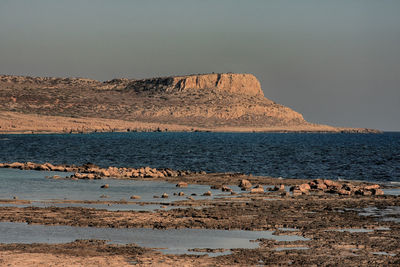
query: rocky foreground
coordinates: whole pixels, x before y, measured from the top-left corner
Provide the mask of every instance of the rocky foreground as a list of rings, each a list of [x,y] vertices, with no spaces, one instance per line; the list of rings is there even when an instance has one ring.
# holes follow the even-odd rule
[[[173,170],[168,168],[160,169],[152,168],[148,166],[139,168],[115,167],[102,168],[94,164],[90,163],[81,166],[71,165],[54,165],[47,162],[43,164],[28,162],[15,162],[11,163],[0,163],[0,168],[13,168],[23,170],[55,171],[62,172],[73,172],[73,174],[64,178],[73,180],[86,179],[132,179],[153,178],[153,180],[165,180],[171,182],[177,181],[177,187],[187,187],[188,183],[204,183],[211,184],[213,189],[220,189],[224,192],[230,192],[233,190],[224,184],[224,180],[218,179],[211,180],[212,176],[231,177],[226,182],[233,183],[232,177],[236,177],[237,185],[244,191],[249,191],[252,193],[265,193],[263,184],[274,185],[276,186],[267,190],[281,192],[283,196],[287,196],[291,195],[285,189],[285,183],[277,179],[272,178],[258,177],[251,179],[255,185],[250,182],[245,174],[236,173],[232,174],[227,173],[223,174],[208,174],[203,171],[197,172],[193,172],[189,170]],[[365,196],[376,195],[385,195],[379,184],[374,184],[358,182],[342,181],[334,181],[327,179],[318,179],[311,181],[296,179],[286,179],[286,186],[289,186],[290,191],[293,196],[306,195],[313,193],[327,193],[336,194],[344,196],[349,195],[361,195]],[[49,178],[57,179],[61,179],[61,176],[57,175]],[[290,183],[295,184],[290,187]]]
[[[400,213],[395,211],[400,209],[400,196],[382,194],[385,186],[363,182],[335,181],[324,179],[311,180],[303,179],[282,179],[267,177],[260,177],[236,173],[199,173],[161,169],[143,168],[103,168],[90,164],[81,166],[26,163],[2,163],[0,167],[7,168],[68,171],[75,174],[48,178],[60,179],[137,179],[154,181],[161,180],[176,184],[177,189],[195,184],[208,185],[212,188],[221,190],[225,195],[195,200],[185,196],[171,203],[159,202],[174,208],[151,211],[117,211],[80,207],[20,207],[6,205],[29,203],[29,200],[9,199],[0,200],[0,222],[25,222],[30,224],[79,226],[85,227],[175,229],[179,228],[196,228],[238,230],[271,230],[276,235],[297,235],[309,239],[302,241],[277,241],[266,239],[258,239],[259,247],[255,249],[232,249],[231,254],[215,257],[196,255],[166,255],[149,248],[143,248],[136,245],[112,245],[100,240],[81,240],[66,244],[0,244],[0,261],[3,265],[16,266],[37,264],[47,266],[83,265],[88,266],[121,266],[131,264],[141,266],[285,266],[398,266],[400,262]],[[123,204],[147,205],[151,203],[141,202],[139,198]],[[101,203],[118,204],[104,199]],[[72,200],[65,200],[65,203],[80,203]],[[99,192],[107,192],[107,187],[102,187]],[[225,194],[232,191],[232,195]]]
[[[375,132],[377,131],[366,129],[340,128],[310,123],[305,120],[301,114],[289,108],[265,98],[259,82],[252,74],[226,74],[208,74],[154,78],[137,80],[129,79],[116,79],[103,82],[79,78],[48,78],[0,75],[0,133],[49,133],[53,132],[72,133],[127,131],[219,131],[250,132],[254,131],[279,132]]]

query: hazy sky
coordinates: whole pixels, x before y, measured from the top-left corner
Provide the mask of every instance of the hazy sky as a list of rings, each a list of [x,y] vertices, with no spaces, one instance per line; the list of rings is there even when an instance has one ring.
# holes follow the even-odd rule
[[[187,0],[64,0],[0,0],[0,74],[43,76],[73,76],[105,80],[119,77],[140,78],[181,74],[219,72],[239,72],[252,73],[258,77],[266,97],[290,107],[303,114],[308,121],[340,126],[376,128],[386,130],[400,130],[400,0]]]

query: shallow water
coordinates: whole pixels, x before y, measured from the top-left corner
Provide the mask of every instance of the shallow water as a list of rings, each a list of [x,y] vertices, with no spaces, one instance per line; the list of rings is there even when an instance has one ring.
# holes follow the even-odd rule
[[[287,236],[283,235],[277,236],[273,235],[271,231],[214,230],[204,229],[175,229],[165,230],[126,228],[117,229],[113,228],[102,228],[59,226],[30,225],[23,223],[0,222],[0,243],[65,243],[74,241],[77,239],[94,239],[107,240],[111,243],[122,244],[134,243],[140,246],[152,248],[159,248],[162,252],[175,254],[190,253],[189,249],[200,248],[222,249],[245,248],[258,248],[258,242],[249,242],[259,238],[272,239],[278,241],[296,241],[300,240],[305,241],[309,239],[299,236]],[[199,252],[195,252],[192,254],[199,254]]]
[[[357,233],[366,233],[375,231],[372,229],[356,228],[346,228],[344,229],[336,229],[332,231],[342,232]]]
[[[392,189],[383,189],[384,194],[387,195],[391,195],[400,196],[400,188],[394,188]]]
[[[377,255],[392,256],[393,257],[397,255],[393,253],[381,252],[372,252],[372,254]]]
[[[198,206],[194,207],[186,206],[171,205],[153,204],[96,204],[74,203],[63,203],[41,202],[31,202],[33,203],[25,204],[4,203],[0,203],[0,207],[17,207],[21,208],[30,207],[38,207],[42,208],[53,207],[57,207],[61,208],[68,207],[76,207],[85,208],[102,209],[112,211],[153,211],[158,210],[183,209],[192,208],[196,209],[200,209],[205,206]]]
[[[400,182],[400,133],[368,134],[304,134],[288,133],[284,134],[274,133],[95,133],[97,134],[13,135],[0,135],[0,162],[28,161],[37,162],[50,162],[56,164],[83,164],[91,162],[103,167],[114,166],[134,167],[149,166],[157,168],[190,169],[194,171],[223,172],[240,172],[277,177],[346,179],[353,180],[386,181]]]
[[[387,207],[384,209],[379,209],[376,207],[370,207],[359,209],[352,209],[350,210],[355,210],[359,212],[359,215],[364,216],[372,216],[377,218],[378,220],[383,221],[389,221],[393,222],[400,223],[400,207],[398,206],[390,206],[392,207]]]
[[[159,181],[121,180],[112,179],[100,180],[86,180],[50,179],[44,178],[47,176],[59,175],[64,178],[69,173],[59,172],[49,172],[0,168],[0,181],[2,185],[0,188],[0,199],[9,199],[15,196],[22,200],[44,201],[55,200],[63,200],[118,201],[122,200],[131,201],[157,202],[168,203],[179,200],[184,200],[194,192],[198,196],[192,196],[196,199],[210,199],[219,196],[227,196],[231,193],[224,193],[219,190],[214,190],[206,185],[190,185],[185,188],[177,188],[175,184]],[[213,197],[200,196],[207,191],[212,191]],[[153,196],[160,196],[164,193],[166,193],[170,196],[166,199],[162,198],[154,198]],[[186,195],[182,197],[173,195],[174,192],[182,192]],[[129,199],[133,195],[139,195],[142,199],[136,200]],[[107,183],[110,188],[104,189],[99,187]],[[239,187],[231,186],[232,189],[239,191]],[[104,194],[108,198],[101,198]]]
[[[307,250],[311,248],[304,246],[298,246],[296,247],[278,247],[273,250],[278,251],[294,250]]]

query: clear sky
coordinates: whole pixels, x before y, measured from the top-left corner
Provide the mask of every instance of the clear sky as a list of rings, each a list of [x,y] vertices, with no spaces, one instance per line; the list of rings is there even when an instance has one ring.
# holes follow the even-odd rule
[[[0,74],[8,74],[38,76],[84,77],[105,80],[119,77],[138,78],[184,74],[218,72],[236,72],[253,73],[260,81],[266,97],[290,107],[303,114],[308,121],[339,126],[365,127],[400,131],[400,0],[130,0],[0,0]]]

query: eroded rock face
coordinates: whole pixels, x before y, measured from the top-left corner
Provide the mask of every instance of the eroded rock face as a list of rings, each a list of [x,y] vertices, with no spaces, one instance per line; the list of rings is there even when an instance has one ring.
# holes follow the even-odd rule
[[[251,96],[257,96],[262,97],[264,96],[259,82],[255,76],[251,74],[240,74],[226,73],[224,74],[204,74],[184,76],[179,76],[156,78],[150,79],[136,80],[129,83],[126,88],[137,91],[155,91],[174,92],[211,90],[217,92],[222,92],[234,94],[241,94]]]

